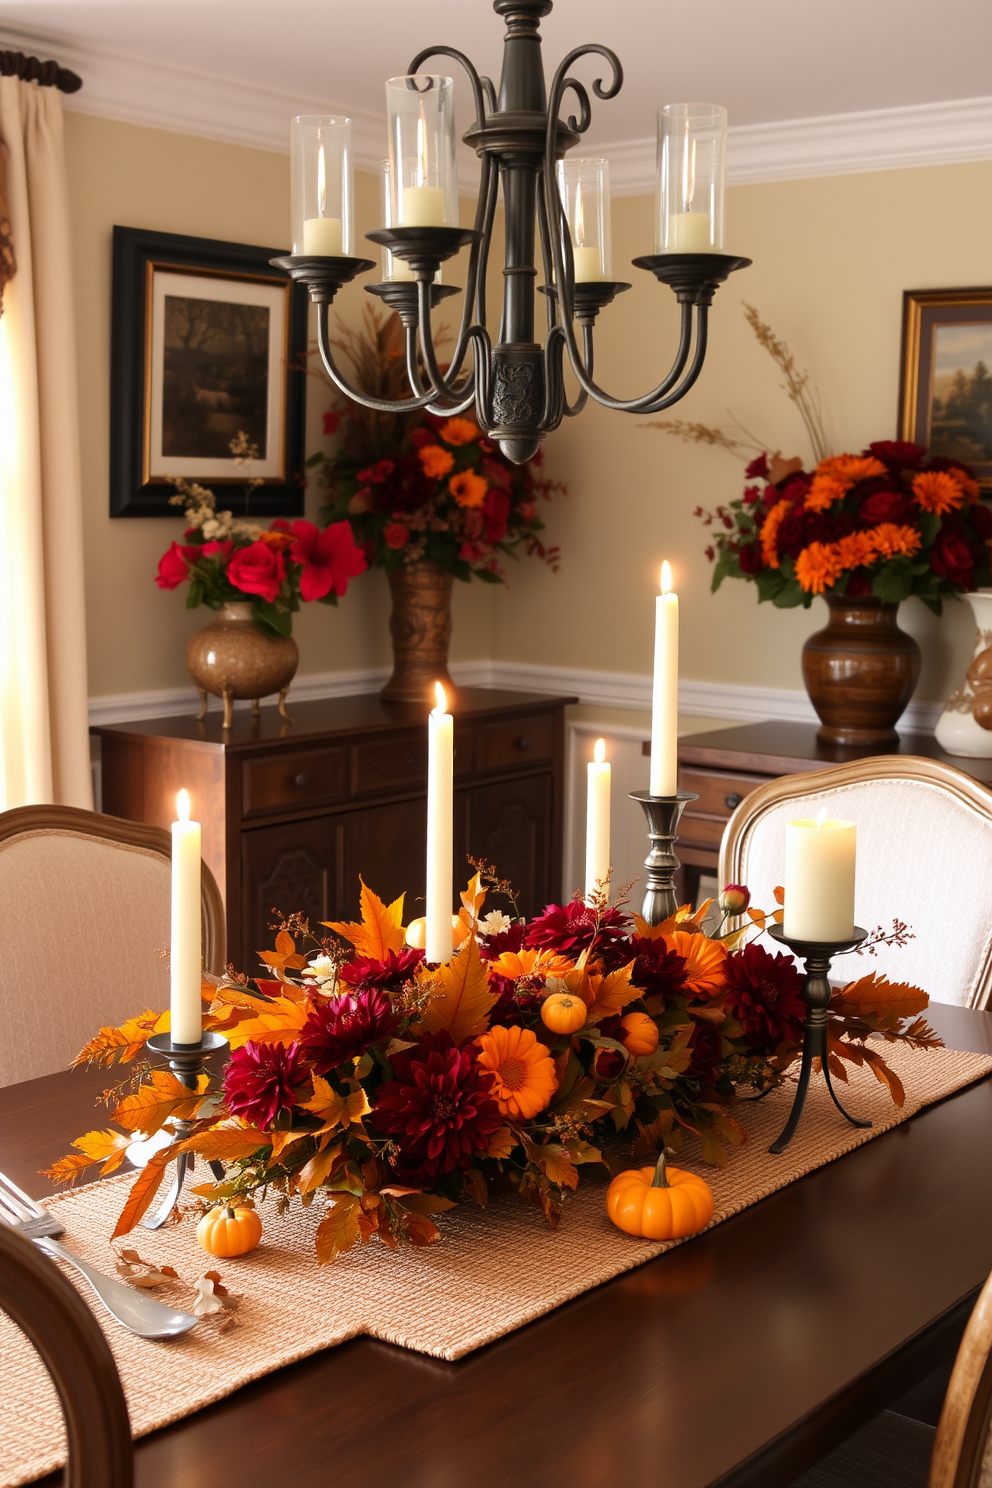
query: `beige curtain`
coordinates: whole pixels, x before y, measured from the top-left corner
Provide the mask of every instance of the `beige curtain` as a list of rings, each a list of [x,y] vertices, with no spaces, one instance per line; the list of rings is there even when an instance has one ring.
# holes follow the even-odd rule
[[[93,807],[88,739],[79,434],[72,292],[72,250],[64,153],[61,97],[56,88],[0,75],[0,144],[4,157],[5,190],[16,269],[4,290],[0,332],[0,685],[0,810],[37,802]]]

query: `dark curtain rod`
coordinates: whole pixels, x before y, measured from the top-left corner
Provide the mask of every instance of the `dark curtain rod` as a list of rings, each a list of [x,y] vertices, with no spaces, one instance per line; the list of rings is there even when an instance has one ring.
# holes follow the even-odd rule
[[[38,58],[18,52],[0,50],[0,75],[18,77],[26,81],[36,81],[43,86],[53,86],[63,93],[69,94],[77,92],[82,86],[82,78],[54,61],[41,62]]]

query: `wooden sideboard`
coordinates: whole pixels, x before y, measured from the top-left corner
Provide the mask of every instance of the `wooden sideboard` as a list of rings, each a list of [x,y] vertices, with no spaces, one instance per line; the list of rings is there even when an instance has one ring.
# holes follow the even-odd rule
[[[290,704],[291,723],[281,719],[275,706],[263,707],[258,718],[240,709],[226,735],[218,713],[100,726],[104,812],[166,827],[174,819],[176,791],[187,787],[203,831],[203,856],[217,879],[226,904],[229,961],[251,973],[259,950],[271,944],[273,912],[302,911],[312,922],[353,917],[358,909],[359,875],[385,899],[407,892],[407,914],[422,913],[425,871],[427,731],[424,708],[383,703],[376,694]],[[517,888],[521,912],[531,915],[560,894],[564,791],[564,708],[575,699],[489,689],[463,688],[454,697],[456,891],[468,873],[467,855],[486,858]]]

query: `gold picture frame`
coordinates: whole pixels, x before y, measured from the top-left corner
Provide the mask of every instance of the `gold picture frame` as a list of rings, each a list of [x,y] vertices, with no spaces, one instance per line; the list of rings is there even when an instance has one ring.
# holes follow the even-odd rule
[[[992,498],[992,287],[904,291],[899,410],[899,437],[926,447],[934,454],[961,460],[974,469],[983,496]]]

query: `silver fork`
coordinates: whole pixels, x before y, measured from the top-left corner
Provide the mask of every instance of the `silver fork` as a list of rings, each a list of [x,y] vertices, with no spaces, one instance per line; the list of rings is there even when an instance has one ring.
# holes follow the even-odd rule
[[[160,1339],[181,1335],[194,1326],[197,1320],[194,1316],[169,1307],[103,1274],[65,1248],[55,1237],[64,1233],[64,1228],[57,1219],[33,1200],[8,1178],[0,1173],[0,1221],[19,1231],[51,1256],[57,1256],[77,1269],[85,1278],[110,1314],[133,1333],[145,1338]]]

